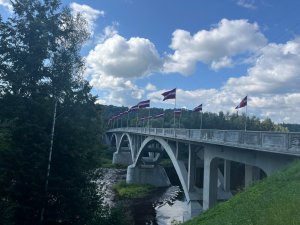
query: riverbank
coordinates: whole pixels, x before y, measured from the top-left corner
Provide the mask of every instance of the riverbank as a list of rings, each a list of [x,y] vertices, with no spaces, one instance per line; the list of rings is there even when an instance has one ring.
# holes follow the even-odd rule
[[[226,202],[218,204],[218,205],[199,216],[183,224],[186,225],[300,225],[300,214],[299,210],[300,202],[300,161],[296,161],[287,168],[249,187],[243,192],[239,193]]]

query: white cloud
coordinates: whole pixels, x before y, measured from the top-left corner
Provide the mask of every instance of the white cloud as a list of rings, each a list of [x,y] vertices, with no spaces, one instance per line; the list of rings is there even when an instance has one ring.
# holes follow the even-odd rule
[[[156,91],[157,90],[156,86],[150,83],[148,83],[145,88],[147,91]]]
[[[103,76],[107,76],[129,78],[135,78],[145,76],[150,74],[154,71],[160,70],[161,64],[161,60],[159,55],[153,43],[147,39],[138,37],[133,37],[128,40],[118,34],[114,34],[113,36],[107,39],[102,43],[97,44],[95,48],[90,51],[86,59],[88,68],[91,73],[96,74],[100,74]]]
[[[300,59],[300,38],[298,38],[290,41],[285,44],[277,44],[271,43],[262,49],[261,50],[261,54],[256,61],[255,65],[248,70],[248,74],[244,76],[236,78],[230,78],[227,82],[225,88],[231,90],[233,87],[237,93],[262,94],[268,93],[271,94],[276,94],[292,92],[300,92],[300,69],[299,65]]]
[[[256,9],[255,0],[238,0],[237,2],[237,6],[238,5],[245,8],[252,9]]]
[[[98,43],[102,43],[107,39],[112,38],[114,35],[118,34],[117,28],[119,25],[119,23],[117,22],[113,22],[112,25],[108,26],[106,26],[103,30],[102,34],[98,37]]]
[[[118,105],[123,105],[125,106],[134,104],[137,101],[141,99],[144,94],[144,90],[140,88],[131,81],[123,78],[116,77],[103,75],[95,74],[92,78],[90,82],[93,87],[97,89],[104,90],[109,94],[106,94],[102,99],[102,101],[108,102],[109,104]]]
[[[11,4],[10,5],[10,0],[0,0],[0,6],[1,6],[5,7],[8,11],[12,12],[13,10],[13,8]]]
[[[278,122],[300,123],[300,116],[299,118],[300,107],[300,37],[283,44],[277,44],[271,43],[260,50],[260,54],[255,63],[248,71],[246,75],[236,78],[230,78],[220,89],[210,89],[186,90],[178,89],[176,99],[178,107],[186,106],[190,109],[203,102],[204,111],[209,111],[214,112],[225,111],[234,112],[235,108],[246,94],[249,97],[248,108],[249,115],[255,115],[261,118],[269,117]],[[166,90],[158,90],[147,95],[155,102],[161,102],[162,98],[161,93]],[[166,104],[174,104],[172,100]]]
[[[224,56],[224,57],[218,60],[213,60],[211,64],[211,68],[215,71],[217,71],[222,68],[226,68],[233,67],[233,64],[232,59],[226,56]]]
[[[199,61],[210,65],[213,70],[234,66],[236,58],[240,55],[252,57],[250,67],[245,75],[238,77],[230,77],[220,89],[177,90],[177,106],[191,109],[202,103],[205,111],[217,112],[222,111],[235,112],[235,107],[245,95],[249,95],[249,104],[248,111],[250,116],[255,115],[261,118],[271,117],[276,122],[300,122],[299,112],[300,108],[300,37],[283,44],[270,43],[266,44],[267,40],[259,31],[258,25],[249,23],[245,20],[239,20],[231,21],[223,19],[218,25],[208,31],[200,31],[192,36],[188,31],[178,30],[174,32],[171,47],[175,54],[168,55],[164,67],[164,73],[177,72],[188,74]],[[103,41],[96,46],[89,54],[86,59],[87,65],[87,73],[94,87],[105,92],[99,101],[108,104],[130,106],[147,97],[157,106],[164,103],[166,107],[173,107],[175,101],[167,101],[163,102],[161,93],[167,90],[158,90],[153,83],[149,83],[143,88],[136,85],[135,81],[154,72],[162,71],[162,63],[165,59],[160,57],[154,45],[150,40],[138,37],[127,39],[119,35],[114,27],[107,27],[104,31],[105,36]]]
[[[96,20],[101,16],[104,16],[104,11],[101,11],[93,8],[87,5],[83,4],[82,5],[74,2],[73,1],[70,5],[70,7],[74,14],[80,13],[86,20],[88,24],[89,31],[90,31],[92,35],[94,33],[95,25]]]
[[[218,24],[209,31],[205,30],[198,31],[196,34],[192,35],[187,31],[183,30],[178,30],[174,31],[172,41],[170,47],[174,52],[173,54],[169,54],[164,64],[164,70],[166,73],[173,72],[178,72],[186,75],[191,74],[194,70],[197,62],[210,63],[213,69],[220,68],[226,66],[232,66],[231,58],[240,54],[255,52],[267,43],[265,36],[259,31],[259,26],[255,23],[250,23],[246,20],[234,20],[222,19]]]

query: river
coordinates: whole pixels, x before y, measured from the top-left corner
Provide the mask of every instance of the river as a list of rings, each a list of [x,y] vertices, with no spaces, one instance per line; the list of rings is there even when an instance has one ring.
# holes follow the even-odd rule
[[[183,192],[180,186],[174,185],[166,188],[160,188],[146,198],[132,201],[130,209],[135,225],[171,225],[173,221],[183,222],[183,215],[187,213],[187,207]],[[112,189],[113,184],[119,181],[126,179],[126,169],[112,169],[102,168],[100,173],[104,176],[97,181],[102,193],[104,193],[104,199],[107,204],[112,205],[117,200],[114,192]]]

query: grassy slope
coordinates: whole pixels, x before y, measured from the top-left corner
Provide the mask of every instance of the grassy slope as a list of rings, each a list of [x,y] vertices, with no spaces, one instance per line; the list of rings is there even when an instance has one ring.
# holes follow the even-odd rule
[[[262,181],[246,189],[245,191],[238,194],[226,202],[218,204],[217,206],[209,210],[198,217],[183,224],[186,225],[300,225],[300,161],[295,162],[286,169],[277,173]]]

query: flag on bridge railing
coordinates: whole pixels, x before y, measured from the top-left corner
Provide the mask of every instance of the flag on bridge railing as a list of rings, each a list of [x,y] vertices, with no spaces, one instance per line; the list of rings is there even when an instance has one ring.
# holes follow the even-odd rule
[[[196,112],[201,112],[202,110],[202,104],[200,104],[200,105],[194,108],[193,111]]]
[[[138,108],[145,108],[150,107],[150,100],[144,100],[146,101],[142,101],[137,104],[138,106]]]
[[[139,106],[138,108],[138,105],[136,105],[132,106],[129,110],[129,112],[132,112],[138,110]]]
[[[238,103],[240,104],[235,107],[235,109],[237,109],[247,106],[247,97],[248,96],[244,97],[240,103]]]
[[[178,116],[179,115],[183,112],[182,111],[181,109],[174,109],[174,114]]]
[[[154,116],[155,119],[158,118],[164,117],[164,113],[159,114]]]
[[[173,89],[169,91],[167,91],[161,94],[164,96],[163,102],[164,101],[170,99],[176,99],[176,88]]]

